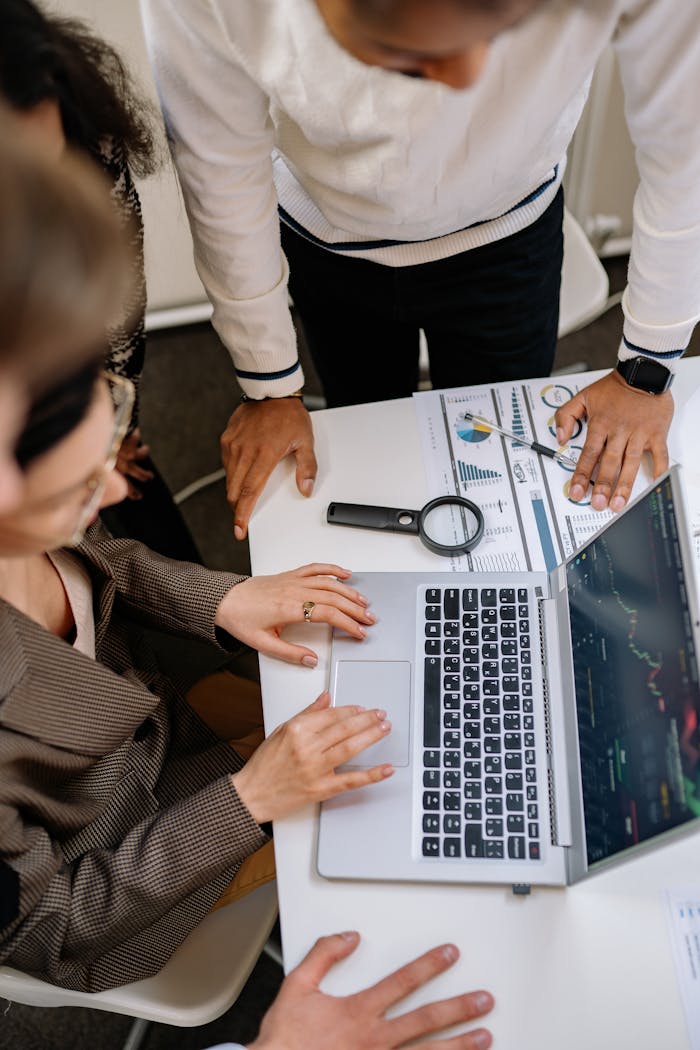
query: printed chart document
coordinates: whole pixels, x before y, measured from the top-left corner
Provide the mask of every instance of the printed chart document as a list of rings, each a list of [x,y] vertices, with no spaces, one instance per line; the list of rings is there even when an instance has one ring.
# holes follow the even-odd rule
[[[454,493],[472,500],[481,508],[485,519],[484,537],[472,553],[451,558],[451,568],[457,571],[549,571],[566,559],[612,518],[612,512],[592,510],[589,496],[575,504],[568,497],[573,468],[537,454],[524,444],[505,437],[464,417],[465,410],[495,423],[526,440],[557,448],[554,415],[557,409],[581,389],[605,374],[605,370],[540,379],[417,393],[414,398],[431,498]],[[565,452],[575,461],[583,448],[586,427],[578,423]],[[644,490],[651,480],[650,465],[644,461],[632,492],[633,498]]]
[[[694,1050],[700,1050],[700,885],[696,886],[668,889],[664,892],[668,928],[679,986],[685,1012],[690,1041],[689,1046]]]

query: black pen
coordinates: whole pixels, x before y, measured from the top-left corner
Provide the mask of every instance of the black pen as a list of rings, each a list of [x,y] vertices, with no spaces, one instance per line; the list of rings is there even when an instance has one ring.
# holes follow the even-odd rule
[[[576,468],[577,462],[563,452],[564,445],[559,449],[553,449],[538,442],[531,442],[524,438],[509,431],[484,417],[465,410],[463,414],[464,418],[473,421],[506,437],[542,455],[555,460],[564,465]]]

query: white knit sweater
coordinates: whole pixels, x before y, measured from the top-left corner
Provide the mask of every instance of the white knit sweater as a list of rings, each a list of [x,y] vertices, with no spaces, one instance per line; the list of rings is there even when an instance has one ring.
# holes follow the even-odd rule
[[[329,34],[313,0],[142,0],[146,35],[195,240],[197,267],[214,305],[214,323],[232,358],[243,389],[252,397],[290,393],[303,383],[287,301],[287,266],[280,249],[279,216],[328,248],[394,266],[433,260],[506,236],[536,220],[553,197],[563,174],[564,156],[581,113],[597,58],[612,39],[619,55],[629,125],[636,147],[641,183],[635,199],[633,244],[620,357],[644,351],[673,368],[700,317],[700,0],[549,0],[519,26],[496,39],[482,77],[474,87],[461,91],[364,65],[340,48]]]

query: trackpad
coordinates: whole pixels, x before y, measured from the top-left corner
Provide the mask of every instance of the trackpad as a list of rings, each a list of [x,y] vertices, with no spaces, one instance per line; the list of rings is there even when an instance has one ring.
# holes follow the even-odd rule
[[[372,745],[342,768],[364,768],[388,762],[396,766],[407,766],[409,762],[411,667],[409,661],[339,661],[335,671],[334,706],[357,704],[367,708],[378,708],[387,711],[387,718],[392,724],[392,729],[387,737]]]

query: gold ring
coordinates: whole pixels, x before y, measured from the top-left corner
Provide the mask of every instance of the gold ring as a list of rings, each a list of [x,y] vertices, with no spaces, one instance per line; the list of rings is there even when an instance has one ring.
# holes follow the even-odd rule
[[[303,607],[304,621],[307,623],[311,623],[311,615],[316,603],[312,601],[307,601],[303,603]]]

